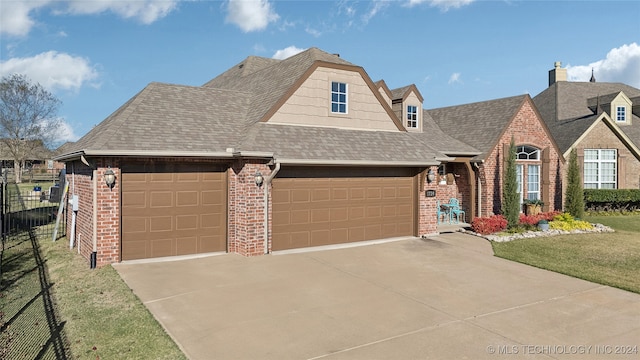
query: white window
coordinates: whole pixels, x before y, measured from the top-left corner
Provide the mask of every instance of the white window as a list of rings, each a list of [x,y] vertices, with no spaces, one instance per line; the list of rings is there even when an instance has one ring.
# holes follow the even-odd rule
[[[584,189],[613,189],[617,188],[617,149],[584,149]]]
[[[339,82],[332,82],[331,95],[331,113],[347,114],[347,84]]]
[[[540,165],[527,165],[527,200],[540,200]]]
[[[418,127],[418,123],[417,108],[418,107],[411,105],[407,106],[407,128],[416,128]]]
[[[516,151],[516,158],[519,160],[539,160],[540,158],[540,150],[534,147],[523,145],[525,146],[517,146]]]
[[[616,111],[616,120],[621,122],[625,122],[626,120],[626,107],[624,106],[617,106]]]
[[[517,163],[516,168],[516,175],[517,187],[517,191],[519,195],[519,201],[522,206],[523,202],[523,165]]]

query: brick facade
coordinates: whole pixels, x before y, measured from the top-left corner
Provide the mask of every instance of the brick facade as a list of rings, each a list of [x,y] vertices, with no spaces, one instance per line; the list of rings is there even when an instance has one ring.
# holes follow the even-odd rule
[[[512,137],[516,145],[528,145],[541,150],[540,159],[536,161],[526,160],[518,160],[517,164],[535,164],[540,165],[540,189],[545,211],[562,208],[562,177],[564,165],[562,158],[550,137],[531,101],[526,101],[505,130],[496,145],[487,156],[484,162],[480,167],[479,176],[481,191],[481,212],[477,216],[488,216],[501,213],[502,201],[501,191],[504,177],[505,162],[508,149]],[[526,172],[523,183],[524,191],[527,192]]]
[[[260,172],[265,180],[272,172],[272,168],[263,161],[257,160],[234,160],[227,169],[227,205],[227,251],[245,256],[264,255],[265,186],[271,199],[271,186],[265,183],[259,187],[255,183],[255,172]],[[98,267],[120,261],[121,212],[120,193],[121,165],[128,160],[117,158],[97,158],[89,161],[97,167],[97,211],[96,256]],[[69,184],[69,194],[79,195],[79,209],[77,213],[75,236],[76,248],[83,257],[89,260],[93,249],[93,170],[79,161],[67,162],[67,180]],[[423,191],[418,191],[417,235],[434,234],[437,230],[435,211],[435,198],[425,196]],[[104,183],[104,172],[110,167],[116,175],[116,185],[111,189]],[[268,206],[268,251],[271,252],[271,202]],[[423,177],[416,177],[425,182],[420,189],[437,189],[437,183],[427,184]],[[68,211],[67,221],[68,236],[71,236],[72,211]],[[168,161],[190,161],[174,159]],[[416,187],[421,185],[416,181]],[[217,163],[221,161],[211,161]]]
[[[584,149],[617,149],[618,163],[617,161],[618,185],[618,189],[636,189],[640,188],[640,161],[633,155],[629,149],[603,121],[599,121],[584,137],[576,146],[579,157],[578,161],[581,171],[583,167],[583,157]],[[582,170],[580,175],[584,179]]]

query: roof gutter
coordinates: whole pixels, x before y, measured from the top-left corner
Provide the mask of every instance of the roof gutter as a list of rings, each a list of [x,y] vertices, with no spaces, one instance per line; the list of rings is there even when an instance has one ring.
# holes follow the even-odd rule
[[[226,151],[207,152],[199,151],[183,151],[161,150],[82,150],[58,156],[52,159],[58,161],[75,160],[85,156],[110,156],[133,157],[189,157],[223,159],[227,159],[240,157],[253,158],[273,158],[274,154],[272,152],[238,151],[233,148],[227,148]]]
[[[382,161],[360,160],[343,160],[299,159],[293,159],[279,158],[276,162],[286,165],[316,165],[339,166],[382,166],[407,167],[438,166],[441,161],[435,158],[433,160],[417,161]]]

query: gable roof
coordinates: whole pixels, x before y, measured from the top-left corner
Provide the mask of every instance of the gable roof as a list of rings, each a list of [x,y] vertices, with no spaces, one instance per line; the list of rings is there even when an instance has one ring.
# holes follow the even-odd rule
[[[391,90],[390,89],[391,95],[391,99],[394,100],[400,100],[404,101],[409,94],[413,91],[421,102],[425,101],[424,100],[421,94],[415,85],[416,84],[412,84],[403,87]]]
[[[631,111],[631,125],[618,126],[612,123],[608,125],[614,133],[623,134],[634,143],[633,146],[637,147],[640,143],[640,119],[636,114],[638,105],[634,99],[640,97],[640,90],[622,83],[572,82],[561,81],[553,84],[532,99],[533,100],[543,119],[551,131],[560,149],[564,154],[580,138],[587,129],[591,128],[594,122],[603,119],[599,116],[602,111],[610,112],[610,102],[622,92],[631,99],[635,113]]]
[[[58,159],[70,159],[81,155],[108,156],[192,156],[226,158],[237,156],[271,157],[306,161],[331,163],[346,162],[398,165],[436,165],[439,159],[448,158],[433,146],[435,139],[414,136],[406,131],[364,70],[336,56],[313,48],[284,60],[250,57],[200,87],[155,83],[150,84],[79,140],[66,149],[66,153],[59,155]],[[393,121],[401,128],[398,132],[342,129],[271,124],[263,121],[288,98],[318,66],[331,67],[360,73]],[[465,144],[457,144],[466,151],[476,151]],[[455,143],[441,140],[443,144]]]
[[[463,143],[467,144],[480,151],[477,159],[484,159],[493,148],[500,137],[523,104],[529,98],[528,94],[511,97],[442,108],[430,109],[425,111],[444,133]]]

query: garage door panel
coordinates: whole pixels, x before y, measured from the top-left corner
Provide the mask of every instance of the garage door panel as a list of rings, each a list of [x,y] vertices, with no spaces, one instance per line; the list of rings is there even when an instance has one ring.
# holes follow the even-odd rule
[[[308,210],[295,210],[291,212],[290,220],[292,225],[299,224],[308,224],[310,221],[310,211]]]
[[[172,217],[168,216],[161,216],[157,217],[153,217],[149,218],[149,223],[150,227],[149,230],[150,232],[171,231],[173,230],[173,224]]]
[[[122,260],[191,254],[226,250],[226,218],[227,214],[226,175],[224,169],[216,169],[213,165],[192,163],[159,163],[140,163],[124,164],[122,174]]]
[[[189,190],[191,191],[176,191],[176,206],[180,207],[181,206],[199,206],[199,191]]]
[[[411,176],[370,178],[347,177],[297,178],[273,179],[273,222],[272,249],[277,250],[306,246],[315,246],[402,236],[412,236],[414,230],[417,189],[414,189],[414,172]],[[309,245],[304,245],[308,237],[302,237],[303,230],[310,231]],[[316,187],[310,191],[310,203],[305,200],[311,186]],[[310,210],[309,218],[304,210]],[[289,194],[294,194],[297,201],[293,201],[294,196]],[[322,171],[315,170],[316,175]]]
[[[127,197],[123,197],[122,202],[122,206],[125,206],[129,208],[134,207],[139,207],[143,208],[147,206],[146,205],[147,193],[142,190],[137,191],[132,191],[128,192]]]
[[[310,194],[311,190],[309,189],[296,189],[291,191],[291,201],[294,203],[306,203],[310,202],[311,198]]]
[[[204,190],[206,191],[201,191],[202,203],[203,206],[208,206],[212,205],[215,206],[223,202],[223,197],[226,196],[222,191],[218,190],[219,191],[209,190]]]
[[[331,220],[331,215],[330,210],[325,208],[326,209],[313,209],[311,213],[311,222],[314,223],[327,223]]]
[[[198,173],[177,173],[176,176],[177,176],[177,180],[182,183],[187,182],[199,183],[200,178]]]
[[[173,196],[174,194],[170,191],[151,191],[148,193],[149,197],[149,202],[148,206],[152,208],[167,207],[165,208],[173,207]]]
[[[333,188],[332,191],[332,201],[348,200],[348,189],[346,188]]]
[[[384,237],[384,235],[382,231],[382,226],[379,224],[371,224],[365,226],[365,237],[367,240],[371,240],[380,239]]]
[[[324,230],[316,230],[311,232],[311,244],[314,244],[314,246],[318,246],[327,245],[331,244],[331,231],[327,229],[322,229]]]
[[[149,231],[149,227],[147,226],[148,222],[148,218],[144,217],[138,217],[131,215],[132,216],[123,217],[122,224],[123,228],[127,228],[129,233],[135,234],[140,233],[145,233]]]
[[[174,242],[175,240],[171,238],[167,238],[163,239],[158,239],[150,241],[151,247],[151,257],[163,257],[172,256],[176,255],[175,251]]]
[[[331,193],[329,189],[325,187],[320,187],[312,190],[312,201],[315,203],[319,202],[330,201],[331,199]]]
[[[176,255],[187,255],[191,254],[198,253],[198,236],[190,236],[188,237],[182,237],[176,238]]]

